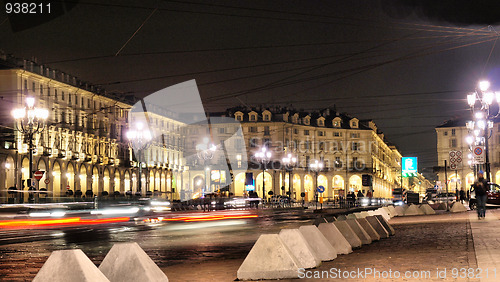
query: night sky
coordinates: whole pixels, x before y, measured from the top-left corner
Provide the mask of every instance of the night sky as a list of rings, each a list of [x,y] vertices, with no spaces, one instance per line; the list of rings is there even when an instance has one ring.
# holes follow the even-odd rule
[[[0,17],[0,50],[18,57],[36,58],[38,62],[66,72],[116,93],[141,97],[171,85],[192,79],[196,79],[206,111],[217,111],[237,105],[260,106],[289,106],[310,111],[336,106],[337,110],[362,119],[373,119],[391,142],[396,144],[405,156],[419,156],[420,170],[428,175],[437,164],[435,127],[448,119],[467,114],[466,94],[474,89],[479,78],[489,78],[500,90],[500,46],[495,47],[500,25],[500,5],[495,1],[289,1],[266,0],[262,1],[52,1],[53,15],[7,16],[3,0]]]

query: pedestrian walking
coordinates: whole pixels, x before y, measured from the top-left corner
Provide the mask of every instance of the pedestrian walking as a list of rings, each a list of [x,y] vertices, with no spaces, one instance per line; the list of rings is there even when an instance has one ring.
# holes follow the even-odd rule
[[[463,204],[465,200],[466,194],[465,196],[465,191],[462,189],[464,188],[462,188],[459,193],[460,197],[460,202]]]
[[[487,195],[488,185],[487,181],[484,177],[484,175],[483,171],[479,171],[477,175],[477,179],[473,186],[473,189],[475,193],[477,203],[477,207],[478,219],[484,218],[485,217],[486,205]]]

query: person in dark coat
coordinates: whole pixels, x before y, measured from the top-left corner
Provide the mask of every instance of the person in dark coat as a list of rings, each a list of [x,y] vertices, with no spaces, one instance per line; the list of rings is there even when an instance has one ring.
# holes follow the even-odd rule
[[[466,197],[465,192],[462,188],[459,193],[460,201],[463,205],[464,202]]]
[[[485,216],[486,207],[487,195],[488,185],[487,181],[484,177],[483,171],[479,171],[477,175],[477,179],[473,186],[473,189],[475,193],[477,203],[477,207],[478,219],[484,218]]]

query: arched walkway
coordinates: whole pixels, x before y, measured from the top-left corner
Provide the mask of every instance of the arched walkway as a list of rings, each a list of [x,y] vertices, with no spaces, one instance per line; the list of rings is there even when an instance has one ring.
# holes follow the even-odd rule
[[[99,176],[98,169],[95,167],[93,167],[92,172],[92,185],[91,190],[92,190],[94,195],[98,195],[99,189]]]
[[[120,173],[118,169],[115,169],[114,178],[114,186],[112,190],[113,190],[112,192],[118,191],[123,194],[124,191],[123,190],[121,183]]]
[[[61,168],[59,162],[55,161],[57,162],[54,162],[52,172],[52,190],[54,197],[59,197],[63,196],[62,190],[61,187]]]
[[[311,176],[309,175],[305,175],[304,178],[304,182],[305,198],[306,201],[312,201],[314,198],[313,184],[313,180]]]
[[[293,175],[292,184],[292,189],[293,193],[292,197],[293,197],[296,199],[298,199],[301,193],[301,179],[300,175],[296,174]]]
[[[266,192],[265,198],[269,197],[268,196],[268,192],[270,191],[273,191],[273,182],[271,174],[270,174],[267,172],[265,172],[264,182],[265,184],[265,194]],[[256,191],[259,196],[262,197],[263,181],[262,172],[257,175],[255,185],[256,187]]]
[[[245,193],[245,183],[246,173],[242,172],[242,173],[237,174],[234,181],[234,195],[237,196],[243,196]]]
[[[351,191],[355,192],[362,189],[362,182],[361,177],[357,175],[354,175],[350,177],[349,182],[349,191]]]
[[[79,177],[80,181],[80,189],[83,195],[84,195],[87,190],[87,169],[85,165],[83,163],[80,167],[80,173]]]

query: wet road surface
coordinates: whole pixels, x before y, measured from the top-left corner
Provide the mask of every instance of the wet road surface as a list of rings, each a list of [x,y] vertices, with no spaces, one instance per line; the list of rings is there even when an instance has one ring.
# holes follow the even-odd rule
[[[294,210],[292,211],[254,211],[260,216],[255,219],[234,219],[204,222],[169,222],[156,225],[137,225],[133,223],[108,225],[97,228],[83,228],[64,230],[6,230],[0,231],[0,277],[4,280],[10,281],[19,280],[31,280],[36,274],[52,251],[59,250],[80,248],[97,266],[115,242],[137,242],[160,267],[164,267],[182,263],[209,260],[216,258],[230,259],[240,257],[248,252],[260,234],[265,233],[278,233],[281,228],[295,228],[301,225],[312,223],[315,216],[310,211]]]

